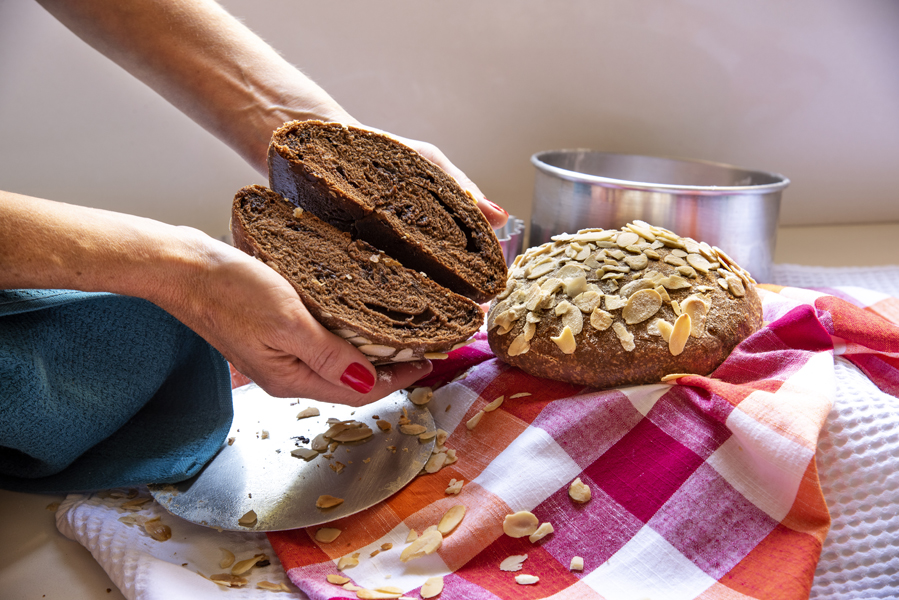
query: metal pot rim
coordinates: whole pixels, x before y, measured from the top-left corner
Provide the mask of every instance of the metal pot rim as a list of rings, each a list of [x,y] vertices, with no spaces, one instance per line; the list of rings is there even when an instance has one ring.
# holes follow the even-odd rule
[[[539,170],[547,174],[577,183],[593,184],[611,188],[663,192],[685,192],[704,195],[721,195],[733,193],[742,193],[763,194],[781,191],[790,184],[790,180],[779,173],[747,169],[724,163],[703,160],[661,156],[628,154],[596,151],[581,148],[540,151],[531,156],[531,163]],[[550,155],[578,153],[610,156],[657,159],[672,162],[704,165],[717,168],[740,171],[750,174],[761,175],[777,180],[771,183],[754,185],[712,186],[652,183],[633,181],[583,173],[554,166],[544,162],[543,157]]]

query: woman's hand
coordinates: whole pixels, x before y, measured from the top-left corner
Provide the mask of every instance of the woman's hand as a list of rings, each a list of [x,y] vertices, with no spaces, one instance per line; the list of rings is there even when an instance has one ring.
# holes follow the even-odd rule
[[[261,262],[225,244],[191,231],[203,251],[196,272],[184,273],[185,280],[157,303],[200,335],[216,348],[241,372],[273,396],[297,396],[357,406],[369,403],[410,385],[430,372],[431,366],[428,361],[383,366],[376,370],[360,351],[322,326],[311,316],[294,289],[283,277]]]

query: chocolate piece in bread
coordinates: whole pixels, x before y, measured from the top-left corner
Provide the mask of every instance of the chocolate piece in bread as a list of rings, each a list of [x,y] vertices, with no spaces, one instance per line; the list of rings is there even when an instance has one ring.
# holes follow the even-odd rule
[[[480,302],[487,301],[502,290],[507,273],[504,257],[494,233],[472,197],[460,187],[454,179],[413,150],[385,135],[336,123],[313,121],[293,121],[275,130],[269,149],[269,176],[272,189],[320,218],[384,251],[412,269],[425,272],[439,284]]]
[[[472,300],[451,292],[416,271],[408,269],[379,250],[322,221],[310,213],[299,209],[276,193],[262,186],[248,186],[237,192],[232,205],[232,233],[236,247],[266,263],[290,282],[311,314],[326,327],[354,344],[376,364],[422,359],[433,352],[445,352],[470,338],[483,323],[483,311]]]
[[[503,360],[537,376],[600,388],[618,387],[659,382],[665,375],[683,373],[708,375],[727,357],[736,345],[762,326],[762,307],[751,276],[717,248],[638,221],[620,230],[589,229],[553,237],[554,241],[525,251],[513,264],[505,291],[498,295],[488,314],[489,343],[495,354]]]

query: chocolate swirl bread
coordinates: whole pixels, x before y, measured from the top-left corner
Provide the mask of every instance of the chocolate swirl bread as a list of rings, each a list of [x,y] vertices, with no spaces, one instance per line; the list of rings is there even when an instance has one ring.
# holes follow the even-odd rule
[[[553,242],[529,249],[514,261],[505,291],[498,295],[488,314],[489,343],[495,354],[505,361],[537,376],[601,388],[653,383],[670,374],[686,373],[706,375],[714,370],[740,342],[762,326],[762,307],[751,276],[719,249],[642,222],[635,222],[619,230],[587,229],[553,237]]]
[[[479,302],[488,301],[503,289],[506,273],[504,257],[492,229],[476,205],[473,197],[462,189],[452,177],[408,147],[387,136],[340,124],[315,121],[293,121],[275,130],[269,149],[269,169],[270,187],[299,206],[337,227],[401,260],[406,267],[427,273],[435,282]]]
[[[261,186],[248,186],[237,192],[232,205],[232,233],[235,246],[269,265],[290,282],[311,314],[326,327],[355,345],[375,364],[409,361],[424,358],[444,358],[447,351],[464,344],[482,326],[484,315],[479,305],[467,298],[452,292],[415,270],[409,269],[377,248],[338,229],[294,205],[273,191]]]

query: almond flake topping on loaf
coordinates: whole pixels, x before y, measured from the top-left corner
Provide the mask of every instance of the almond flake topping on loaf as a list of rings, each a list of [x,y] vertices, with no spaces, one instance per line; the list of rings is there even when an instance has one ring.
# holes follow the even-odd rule
[[[632,352],[643,340],[664,338],[672,356],[678,356],[691,341],[707,335],[707,323],[722,300],[715,284],[732,300],[743,299],[756,281],[721,249],[636,220],[620,230],[585,229],[552,237],[552,242],[530,248],[513,262],[505,290],[497,296],[489,312],[487,326],[493,337],[512,335],[506,352],[513,357],[525,355],[532,349],[537,334],[551,340],[562,355],[573,355],[584,336],[611,330],[625,351]]]

